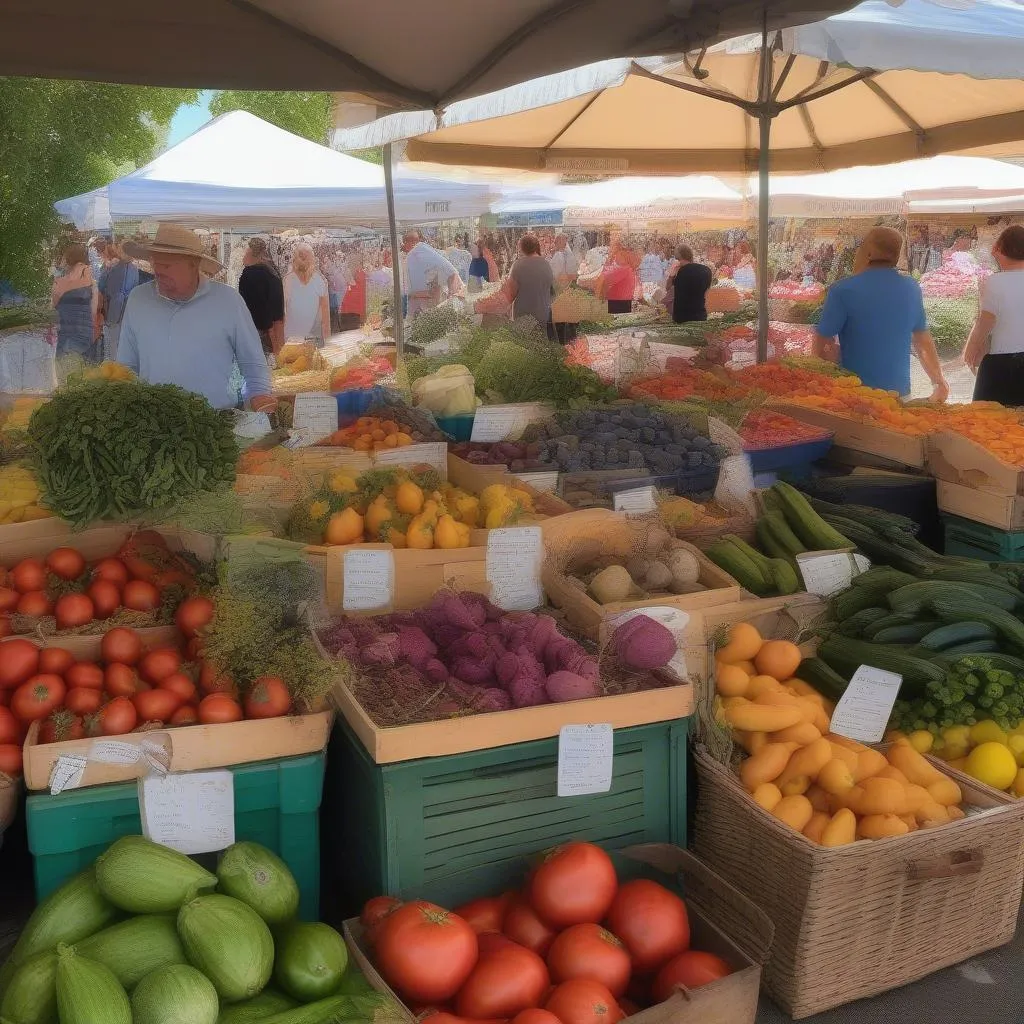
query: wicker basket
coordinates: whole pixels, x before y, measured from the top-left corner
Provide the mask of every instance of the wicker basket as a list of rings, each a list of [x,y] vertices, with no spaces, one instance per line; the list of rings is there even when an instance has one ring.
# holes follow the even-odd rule
[[[698,798],[694,846],[696,854],[767,913],[776,927],[773,952],[763,976],[764,988],[795,1019],[898,987],[1010,941],[1015,931],[1024,879],[1024,802],[982,786],[938,761],[932,762],[960,785],[973,811],[960,821],[900,837],[827,849],[817,846],[756,806],[730,769],[697,750]]]

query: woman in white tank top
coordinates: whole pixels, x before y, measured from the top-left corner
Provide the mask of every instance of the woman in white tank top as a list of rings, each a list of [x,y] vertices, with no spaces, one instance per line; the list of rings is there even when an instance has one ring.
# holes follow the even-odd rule
[[[991,250],[1000,271],[982,284],[980,299],[980,310],[963,353],[964,361],[977,375],[973,398],[977,401],[995,401],[1007,406],[1024,406],[1024,226],[1016,225],[1004,229]]]

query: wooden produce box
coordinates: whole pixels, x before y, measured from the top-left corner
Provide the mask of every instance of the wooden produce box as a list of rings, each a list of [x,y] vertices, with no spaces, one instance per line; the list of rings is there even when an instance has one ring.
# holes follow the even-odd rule
[[[774,923],[774,945],[763,978],[765,989],[796,1020],[901,986],[1009,942],[1014,936],[1024,880],[1024,802],[989,788],[933,759],[932,764],[958,782],[971,809],[962,820],[895,838],[858,842],[831,849],[816,845],[763,810],[743,788],[734,772],[698,749],[696,759],[699,787],[693,851],[763,910]]]
[[[958,433],[951,431],[941,431],[928,437],[926,466],[931,475],[938,479],[973,490],[1004,496],[1013,496],[1024,493],[1024,469],[1004,462],[983,446]]]
[[[811,408],[785,401],[773,400],[768,404],[773,408],[804,422],[819,426],[834,433],[834,446],[868,453],[902,465],[918,468],[925,467],[925,438],[902,433],[872,424],[866,424],[816,408]]]
[[[625,1018],[630,1024],[755,1024],[762,968],[769,955],[774,930],[769,919],[758,907],[691,853],[670,844],[654,843],[629,847],[612,855],[621,878],[647,877],[660,882],[685,898],[689,914],[692,948],[715,953],[729,963],[734,973],[693,990],[677,993],[669,999]],[[343,934],[353,958],[375,990],[397,997],[375,968],[358,917],[344,921]],[[467,887],[461,898],[465,901],[491,893],[472,890],[472,873],[466,872]],[[507,888],[523,881],[523,870],[509,877]],[[405,1007],[406,1020],[411,1024],[418,1020],[411,1010]],[[432,899],[429,887],[423,898]]]
[[[153,730],[102,738],[138,747],[152,743],[162,750],[170,770],[179,771],[213,768],[317,752],[325,748],[334,712],[323,711],[317,713],[212,725],[200,725]],[[32,723],[23,746],[23,769],[26,788],[36,791],[48,789],[52,770],[60,755],[80,755],[88,758],[97,738],[45,744],[38,743],[39,723]],[[133,763],[107,763],[89,760],[82,778],[81,787],[130,780],[145,774],[147,761],[143,758]],[[70,651],[79,659],[99,659],[101,636],[66,636],[40,646],[59,646]],[[172,626],[140,632],[146,650],[180,643],[180,636]]]
[[[700,570],[699,581],[710,589],[688,594],[663,596],[601,605],[568,580],[562,569],[565,549],[572,544],[589,541],[600,545],[602,552],[610,551],[628,558],[637,535],[627,515],[602,509],[591,509],[572,512],[542,524],[545,544],[545,565],[542,571],[542,583],[551,603],[562,610],[573,627],[598,643],[605,641],[610,620],[625,612],[640,610],[646,607],[666,607],[686,612],[738,601],[742,592],[738,582],[713,563],[695,546],[677,539],[673,545],[690,551],[697,560]]]
[[[936,482],[936,497],[939,510],[1005,530],[1014,532],[1024,530],[1024,496],[995,493],[987,490],[979,490],[939,478]]]
[[[447,461],[448,471],[448,482],[478,496],[488,486],[495,484],[503,484],[516,487],[529,493],[533,499],[536,516],[545,519],[563,515],[573,511],[572,507],[554,494],[538,490],[503,467],[497,466],[477,466],[449,453]],[[482,542],[486,543],[486,531],[478,530],[473,534],[483,536]]]

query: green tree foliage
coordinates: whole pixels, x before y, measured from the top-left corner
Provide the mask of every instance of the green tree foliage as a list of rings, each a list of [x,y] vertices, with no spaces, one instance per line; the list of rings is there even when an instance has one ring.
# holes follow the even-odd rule
[[[0,279],[31,295],[45,292],[49,254],[45,242],[53,237],[59,220],[51,207],[53,202],[105,185],[126,162],[136,166],[152,158],[160,127],[168,123],[179,105],[196,102],[196,91],[21,78],[0,77]]]
[[[327,144],[331,122],[332,97],[328,92],[249,91],[227,90],[216,92],[210,103],[210,111],[216,116],[235,110],[244,110],[294,134],[304,137],[320,144]]]

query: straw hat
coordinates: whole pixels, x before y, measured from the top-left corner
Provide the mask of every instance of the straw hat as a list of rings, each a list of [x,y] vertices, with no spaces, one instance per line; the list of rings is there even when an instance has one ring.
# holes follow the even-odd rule
[[[163,254],[193,256],[200,259],[199,270],[210,277],[225,269],[222,265],[204,252],[201,239],[195,232],[183,226],[169,223],[160,223],[152,241],[147,243],[126,242],[123,248],[129,256],[152,261],[153,254]]]

